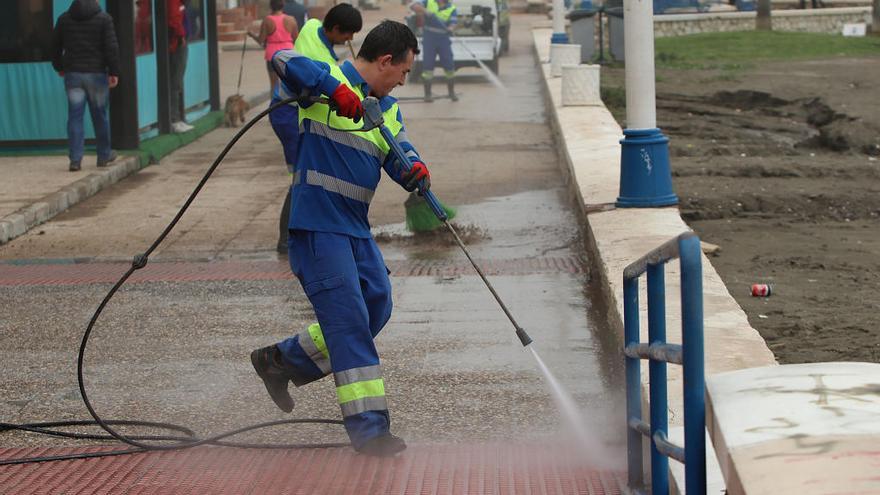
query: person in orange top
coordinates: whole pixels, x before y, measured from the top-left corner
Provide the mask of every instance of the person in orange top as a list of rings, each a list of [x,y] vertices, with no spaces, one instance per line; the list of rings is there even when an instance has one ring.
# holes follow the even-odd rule
[[[248,32],[249,35],[265,48],[265,58],[267,70],[270,80],[270,91],[272,91],[278,81],[278,77],[272,66],[271,59],[275,52],[284,49],[293,49],[299,31],[299,27],[295,18],[283,13],[284,0],[270,0],[271,13],[264,18],[261,24],[259,33]]]

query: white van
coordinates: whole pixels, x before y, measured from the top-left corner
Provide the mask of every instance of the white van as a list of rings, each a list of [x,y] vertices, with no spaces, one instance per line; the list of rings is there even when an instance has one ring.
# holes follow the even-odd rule
[[[499,34],[498,11],[495,0],[451,0],[456,7],[458,21],[452,39],[453,56],[456,69],[463,67],[478,66],[478,59],[497,75],[499,71],[499,59],[502,49],[502,40]],[[416,81],[421,77],[422,67],[422,54],[416,56],[411,73],[411,80]],[[416,26],[415,15],[409,15],[406,22],[416,33],[420,47],[422,44],[421,27]]]

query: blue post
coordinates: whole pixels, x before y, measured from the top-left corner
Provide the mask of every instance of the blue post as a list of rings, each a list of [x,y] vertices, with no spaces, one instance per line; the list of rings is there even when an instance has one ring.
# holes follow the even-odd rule
[[[705,448],[704,349],[701,253],[699,239],[694,236],[679,241],[681,277],[683,358],[685,442],[685,492],[691,494],[705,493],[706,483]]]
[[[657,207],[675,205],[679,201],[673,191],[669,159],[668,138],[657,128],[650,129],[626,129],[622,141],[620,190],[616,205],[620,207]]]
[[[569,44],[569,38],[565,32],[554,32],[551,37],[551,44]]]
[[[625,347],[631,344],[638,344],[640,340],[638,277],[624,279],[623,295],[624,299],[624,325]],[[640,359],[626,356],[626,392],[627,426],[630,420],[641,420],[641,396]],[[643,485],[642,440],[642,433],[628,426],[627,433],[628,485],[632,490]]]
[[[658,495],[665,495],[669,493],[668,474],[668,458],[657,451],[653,436],[660,430],[666,437],[668,427],[667,406],[667,383],[666,362],[651,360],[649,364],[650,394],[651,463],[652,493]],[[647,273],[649,344],[665,344],[666,340],[665,317],[665,281],[664,268],[662,264],[648,265]]]

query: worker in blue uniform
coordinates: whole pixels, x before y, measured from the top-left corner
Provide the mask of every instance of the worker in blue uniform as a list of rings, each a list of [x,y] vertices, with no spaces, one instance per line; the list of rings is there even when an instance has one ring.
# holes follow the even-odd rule
[[[299,110],[300,135],[292,191],[288,251],[290,268],[299,280],[314,309],[318,321],[296,335],[274,345],[255,350],[251,355],[251,362],[277,406],[288,413],[295,407],[288,390],[289,381],[299,387],[332,373],[345,427],[354,448],[361,453],[379,456],[393,456],[407,447],[403,440],[391,434],[385,387],[374,339],[391,316],[392,303],[389,273],[369,228],[368,210],[383,170],[407,190],[426,190],[430,185],[429,171],[408,139],[396,100],[388,95],[395,86],[402,85],[419,50],[414,34],[402,23],[386,20],[368,33],[355,60],[338,66],[310,60],[291,49],[277,52],[272,61],[287,91],[329,96],[337,108],[336,112],[323,102],[301,103]],[[362,100],[367,95],[378,97],[385,123],[413,166],[405,173],[378,130],[345,132],[361,128]]]
[[[298,53],[314,60],[336,65],[339,59],[334,49],[334,45],[340,45],[352,40],[354,35],[362,29],[362,15],[356,8],[347,3],[339,3],[329,10],[322,21],[311,19],[300,25],[300,30],[293,47]],[[289,172],[293,172],[296,156],[298,137],[298,123],[296,102],[277,109],[270,113],[269,117],[272,128],[282,144],[285,159]],[[287,245],[290,204],[290,195],[289,190],[281,211],[279,226],[279,237],[276,249],[282,253],[287,253]],[[290,96],[284,89],[276,87],[270,104],[274,104]]]
[[[416,14],[424,16],[423,39],[423,71],[421,75],[424,83],[424,98],[427,103],[433,101],[432,90],[433,75],[435,60],[438,56],[447,84],[449,97],[453,102],[458,100],[455,90],[454,82],[455,70],[454,59],[451,44],[451,36],[457,23],[457,8],[448,0],[423,0],[413,3],[410,7]]]

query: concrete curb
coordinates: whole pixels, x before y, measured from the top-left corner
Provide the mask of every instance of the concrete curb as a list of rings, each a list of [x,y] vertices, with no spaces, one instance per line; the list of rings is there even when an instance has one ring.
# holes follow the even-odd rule
[[[101,190],[136,172],[141,169],[138,157],[134,156],[120,157],[115,163],[103,170],[94,172],[23,208],[0,219],[0,246],[22,235],[34,227],[45,222],[74,205],[94,195]]]

